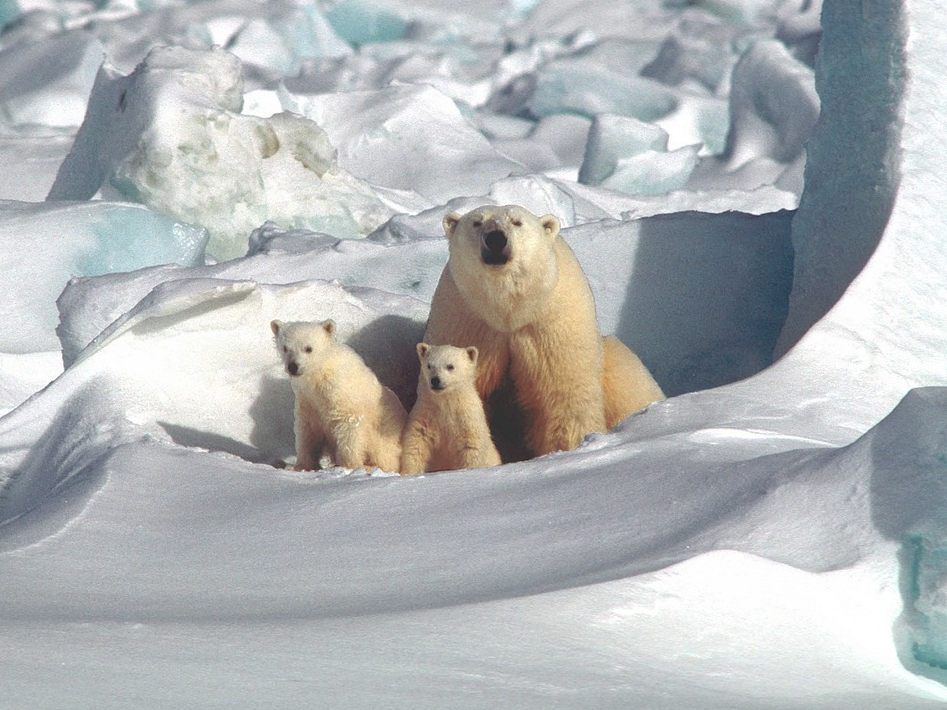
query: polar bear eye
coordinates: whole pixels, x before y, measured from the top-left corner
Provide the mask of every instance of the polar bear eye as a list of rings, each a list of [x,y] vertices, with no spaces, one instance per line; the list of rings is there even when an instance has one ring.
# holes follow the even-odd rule
[[[449,363],[446,367],[446,370],[449,371],[453,371],[454,369],[454,365],[450,364]]]
[[[513,221],[512,219],[512,225],[515,227],[521,227],[523,224],[522,220],[518,219],[514,219]]]
[[[479,220],[476,220],[472,222],[473,227],[477,228],[481,227],[483,223]]]
[[[284,353],[288,353],[288,346],[283,345],[282,349]]]
[[[311,346],[307,346],[303,349],[307,353],[311,353],[313,349],[312,348]]]

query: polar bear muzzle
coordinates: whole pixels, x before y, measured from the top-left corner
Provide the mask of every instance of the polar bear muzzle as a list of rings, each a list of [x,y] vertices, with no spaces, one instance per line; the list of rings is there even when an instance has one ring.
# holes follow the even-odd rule
[[[497,266],[501,266],[505,264],[509,261],[511,253],[510,243],[505,233],[500,228],[495,228],[482,234],[481,239],[481,257],[483,262],[488,265]]]

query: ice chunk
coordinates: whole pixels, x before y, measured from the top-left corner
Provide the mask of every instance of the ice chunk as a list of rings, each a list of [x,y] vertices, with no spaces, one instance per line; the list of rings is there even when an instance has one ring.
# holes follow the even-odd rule
[[[284,108],[306,115],[324,128],[338,152],[339,165],[353,174],[376,185],[403,190],[413,190],[435,204],[443,204],[456,196],[484,194],[494,181],[523,171],[519,164],[499,154],[479,131],[464,118],[453,101],[438,90],[427,86],[394,86],[378,91],[329,94],[309,96],[284,93]]]
[[[776,37],[789,47],[795,57],[810,66],[814,65],[818,50],[821,36],[821,20],[822,0],[790,0],[782,5],[779,10],[779,21],[777,27]]]
[[[629,117],[601,114],[592,123],[584,159],[579,174],[579,182],[597,185],[629,194],[662,194],[683,186],[697,163],[699,146],[690,146],[667,152],[668,134],[659,127]]]
[[[207,250],[219,260],[245,254],[248,234],[267,219],[286,226],[303,226],[347,238],[367,234],[391,214],[369,187],[336,165],[334,150],[325,133],[311,121],[288,113],[265,118],[241,115],[242,89],[239,60],[220,49],[202,52],[178,48],[157,48],[129,77],[105,66],[98,76],[88,112],[73,149],[62,166],[48,197],[52,199],[88,199],[96,193],[140,201],[177,219],[206,226],[211,235]]]
[[[820,103],[811,69],[792,57],[782,43],[772,40],[761,40],[753,44],[742,56],[734,69],[730,100],[731,130],[728,137],[725,155],[732,167],[737,167],[756,157],[766,156],[787,164],[801,154],[819,116]]]
[[[820,100],[815,88],[813,72],[809,67],[792,57],[784,45],[776,40],[761,40],[754,43],[741,57],[734,69],[729,103],[730,123],[725,149],[717,159],[704,160],[695,171],[689,187],[706,188],[712,185],[740,186],[745,189],[780,183],[801,191],[802,173],[805,163],[805,145],[814,128],[820,114]]]
[[[96,74],[104,57],[104,49],[101,43],[85,31],[72,31],[51,38],[18,43],[0,53],[0,121],[15,124],[40,124],[50,126],[77,126],[81,123]]]
[[[295,74],[306,60],[324,57],[341,57],[352,53],[351,47],[337,36],[315,3],[300,3],[287,0],[245,3],[238,0],[204,0],[196,3],[148,3],[147,12],[124,12],[124,16],[87,25],[106,47],[110,63],[122,73],[129,73],[155,46],[179,46],[195,49],[209,50],[214,46],[226,47],[239,56],[246,65],[250,76],[261,73],[266,81],[286,73]]]
[[[600,64],[580,57],[556,60],[543,66],[536,75],[535,85],[525,102],[525,107],[535,116],[542,117],[558,113],[577,113],[591,118],[600,113],[611,113],[633,116],[644,121],[654,121],[669,114],[676,109],[678,102],[674,93],[658,82],[641,77],[616,74]]]
[[[657,55],[650,64],[642,68],[640,75],[657,79],[674,87],[690,81],[713,93],[728,79],[731,69],[737,60],[733,45],[739,31],[736,27],[704,13],[692,12],[684,15],[678,24],[663,43]]]
[[[914,640],[912,652],[916,660],[931,666],[947,670],[947,529],[941,538],[916,537],[910,542],[913,554],[911,570],[912,574],[910,596],[915,622],[912,626]],[[942,475],[947,474],[946,464]]]
[[[100,202],[69,204],[0,202],[0,241],[3,245],[0,273],[1,311],[7,319],[15,318],[19,326],[2,330],[0,337],[0,352],[23,353],[60,349],[54,333],[57,323],[56,299],[71,278],[133,270],[157,264],[175,263],[190,267],[203,263],[207,234],[204,229],[180,223],[138,205]]]
[[[75,128],[56,128],[30,125],[0,132],[0,175],[11,177],[0,179],[0,200],[14,200],[36,202],[44,199],[55,179],[58,170],[75,138]]]
[[[353,45],[363,45],[368,43],[392,41],[404,37],[408,29],[408,22],[374,3],[364,0],[342,0],[331,7],[327,14],[327,19],[341,38]]]

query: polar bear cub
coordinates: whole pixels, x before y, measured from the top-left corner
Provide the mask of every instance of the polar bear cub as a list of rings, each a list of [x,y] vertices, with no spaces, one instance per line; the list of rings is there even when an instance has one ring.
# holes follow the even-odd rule
[[[400,439],[407,415],[396,395],[383,385],[355,351],[335,339],[336,327],[334,321],[285,323],[276,319],[270,323],[276,346],[290,379],[295,398],[295,422],[296,470],[316,470],[321,455],[326,454],[335,465],[348,468],[377,467],[386,471],[397,471],[400,463]]]
[[[433,346],[426,343],[418,343],[417,350],[422,370],[418,386],[418,398],[409,416],[402,438],[401,472],[406,475],[433,471],[494,466],[502,462],[492,439],[481,399],[476,388],[478,351],[476,347]]]

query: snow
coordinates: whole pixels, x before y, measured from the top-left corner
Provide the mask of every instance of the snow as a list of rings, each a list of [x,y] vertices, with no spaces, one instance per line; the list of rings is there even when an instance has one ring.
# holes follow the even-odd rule
[[[436,0],[113,2],[25,1],[0,9],[0,70],[17,81],[0,82],[0,242],[3,335],[0,347],[0,703],[15,707],[805,708],[934,708],[947,702],[947,276],[942,212],[947,24],[935,0],[824,4],[806,1],[493,0],[465,8]],[[441,217],[485,203],[516,203],[558,216],[593,289],[601,328],[635,347],[670,397],[571,451],[489,469],[406,478],[363,470],[292,471],[292,392],[273,349],[269,321],[334,318],[342,336],[406,402],[418,377],[415,351],[446,254]],[[663,184],[658,163],[689,146],[694,165]],[[63,48],[47,72],[23,70],[55,46]],[[101,46],[107,62],[93,72],[87,62]]]

